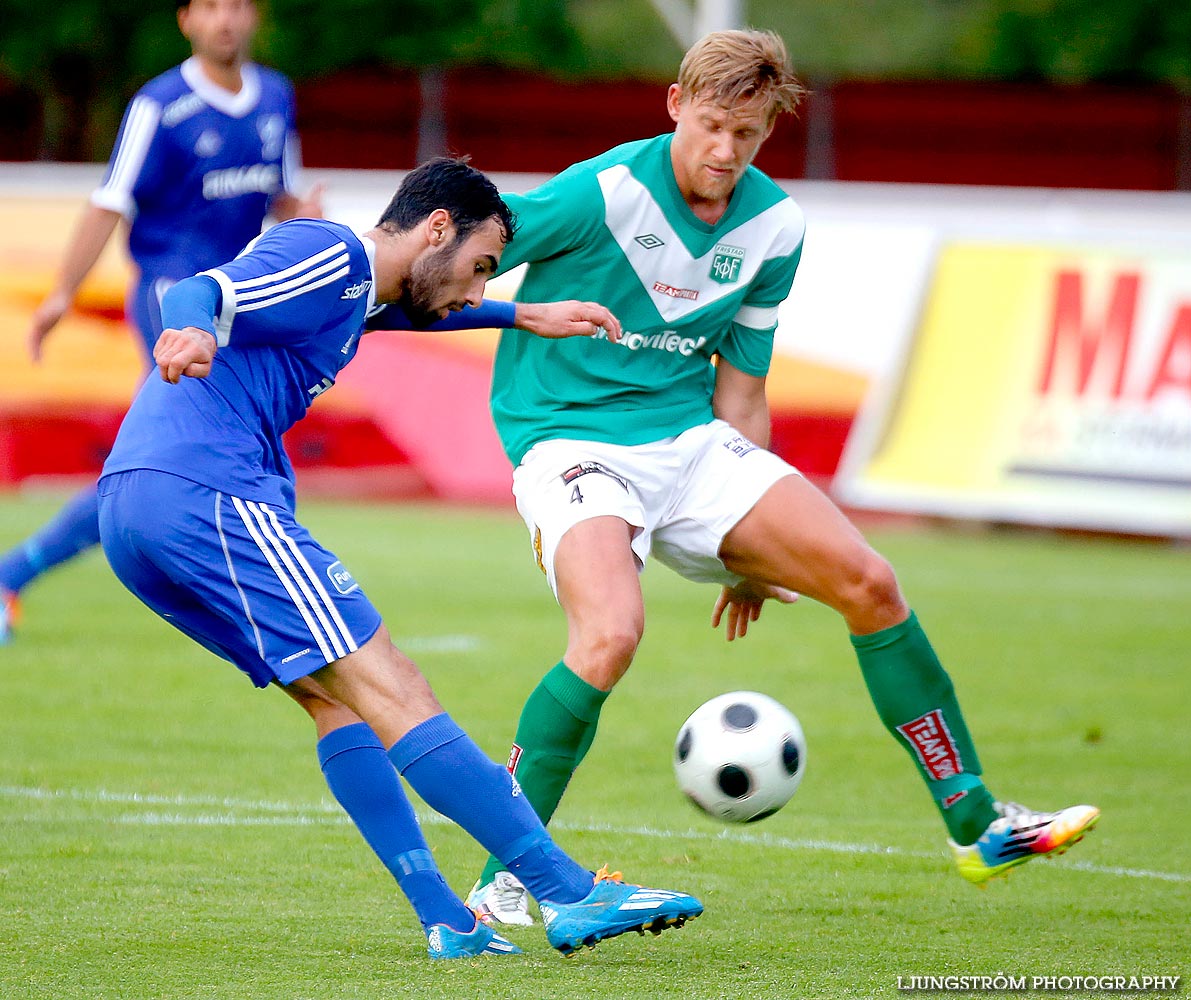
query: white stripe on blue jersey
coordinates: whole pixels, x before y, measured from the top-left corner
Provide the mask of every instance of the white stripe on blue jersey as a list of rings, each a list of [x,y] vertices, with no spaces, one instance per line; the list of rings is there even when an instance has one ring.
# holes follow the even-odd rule
[[[302,294],[312,291],[344,277],[350,272],[350,264],[345,256],[344,262],[340,268],[316,281],[307,283],[288,292],[266,299],[242,305],[238,304],[238,311],[245,312],[269,307],[288,300]]]
[[[274,571],[310,630],[326,662],[331,662],[341,655],[333,653],[326,636],[313,617],[310,610],[298,590],[292,578],[284,569],[279,560],[274,546],[262,536],[258,526],[259,522],[257,513],[248,511],[246,502],[237,497],[232,497],[232,502],[250,535]]]
[[[225,347],[229,344],[231,327],[236,314],[236,303],[234,290],[231,281],[222,270],[216,268],[201,272],[199,276],[209,277],[216,281],[221,291],[221,299],[220,310],[215,319],[215,334],[217,347]]]
[[[131,104],[108,178],[92,195],[92,204],[109,209],[131,218],[137,213],[133,192],[161,117],[161,108],[158,103],[144,96],[137,96]]]
[[[222,509],[223,493],[217,492],[215,498],[215,510],[214,514],[215,524],[225,558],[230,578],[239,596],[247,619],[252,629],[258,653],[263,661],[266,659],[261,634],[253,616],[246,596],[237,577],[227,541],[222,526]]]
[[[291,536],[286,533],[275,513],[267,504],[259,503],[259,508],[265,512],[277,536],[284,540],[294,558],[304,571],[323,608],[332,620],[349,652],[355,652],[358,647],[354,637],[342,617],[335,603],[323,585],[322,581]]]
[[[292,278],[261,287],[253,288],[245,288],[241,283],[233,281],[238,306],[242,308],[248,302],[287,292],[324,275],[329,271],[342,267],[349,262],[349,254],[345,245],[341,244],[342,252],[328,260]]]
[[[276,282],[283,281],[303,271],[316,265],[331,256],[347,251],[347,244],[341,241],[280,271],[234,282],[236,290],[250,289]],[[249,253],[259,241],[261,236],[247,246],[237,259]]]

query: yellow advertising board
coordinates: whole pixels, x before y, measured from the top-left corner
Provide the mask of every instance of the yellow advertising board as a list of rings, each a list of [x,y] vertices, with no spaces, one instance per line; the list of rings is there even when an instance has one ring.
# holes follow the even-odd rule
[[[1191,537],[1191,251],[957,242],[941,248],[919,320],[900,368],[864,412],[850,441],[836,486],[841,499],[853,505],[911,512]]]

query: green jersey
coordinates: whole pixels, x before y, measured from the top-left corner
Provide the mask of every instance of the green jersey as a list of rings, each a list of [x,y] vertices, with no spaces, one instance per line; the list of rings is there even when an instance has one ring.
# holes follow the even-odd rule
[[[717,355],[747,374],[763,377],[769,369],[778,305],[787,297],[801,253],[805,222],[798,206],[768,177],[751,166],[738,184],[723,217],[713,226],[698,219],[681,196],[670,161],[671,134],[624,145],[571,167],[528,194],[504,196],[518,218],[518,229],[503,255],[501,271],[528,261],[529,267],[517,296],[521,301],[588,300],[607,306],[625,327],[621,343],[595,338],[549,340],[504,330],[496,354],[491,402],[494,421],[505,450],[515,465],[535,443],[560,437],[634,445],[660,440],[712,419],[713,357]]]

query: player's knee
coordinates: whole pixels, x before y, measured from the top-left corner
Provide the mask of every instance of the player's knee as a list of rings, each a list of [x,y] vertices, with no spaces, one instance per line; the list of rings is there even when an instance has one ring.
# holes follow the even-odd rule
[[[904,619],[907,610],[894,570],[887,560],[871,549],[866,549],[850,566],[839,592],[840,609],[854,633],[866,633],[890,627]]]
[[[566,658],[567,664],[589,683],[604,690],[611,689],[627,671],[632,662],[642,636],[642,629],[631,625],[612,625],[587,631],[579,642],[572,642]]]

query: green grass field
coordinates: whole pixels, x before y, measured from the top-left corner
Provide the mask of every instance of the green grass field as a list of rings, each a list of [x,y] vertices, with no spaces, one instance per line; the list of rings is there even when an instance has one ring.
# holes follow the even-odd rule
[[[1191,972],[1191,727],[1191,551],[1167,546],[1025,532],[874,531],[957,684],[994,793],[1045,809],[1088,800],[1104,809],[1100,827],[1065,858],[1032,864],[981,892],[954,874],[939,821],[909,762],[876,721],[840,622],[821,606],[770,607],[746,640],[728,646],[706,625],[714,595],[653,565],[645,575],[649,623],[638,661],[605,710],[599,739],[557,815],[557,839],[588,866],[609,862],[634,880],[696,892],[707,905],[703,919],[657,938],[629,935],[564,961],[535,927],[514,933],[525,958],[430,964],[415,918],[389,878],[333,804],[317,769],[309,721],[277,691],[257,692],[236,670],[193,645],[133,601],[95,552],[29,589],[19,640],[0,650],[5,712],[0,738],[0,998],[28,998],[741,997],[865,997],[897,995],[899,975],[1180,975]],[[561,653],[564,625],[512,513],[309,503],[301,516],[363,582],[399,642],[419,661],[446,706],[493,757],[503,761],[523,697]],[[701,700],[733,688],[761,689],[797,712],[809,739],[809,768],[800,792],[782,812],[758,825],[728,829],[696,813],[675,788],[669,759],[677,726]],[[483,855],[458,829],[435,821],[427,832],[449,881],[465,893]],[[59,500],[0,498],[0,546],[34,528]]]

